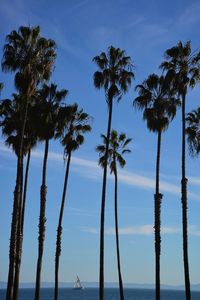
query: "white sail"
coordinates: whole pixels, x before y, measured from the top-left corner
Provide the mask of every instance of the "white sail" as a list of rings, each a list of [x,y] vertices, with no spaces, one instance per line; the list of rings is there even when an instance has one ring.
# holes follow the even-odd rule
[[[76,283],[75,281],[74,288],[77,289],[82,289],[83,288],[80,281],[79,277],[77,275]]]

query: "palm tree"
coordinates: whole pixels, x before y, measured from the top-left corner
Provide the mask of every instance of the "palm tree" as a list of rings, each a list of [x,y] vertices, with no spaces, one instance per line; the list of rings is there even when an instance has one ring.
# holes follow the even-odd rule
[[[9,262],[9,267],[7,287],[6,300],[13,300],[13,291],[16,245],[16,241],[19,211],[19,204],[22,191],[22,176],[23,144],[23,140],[27,116],[28,107],[31,97],[35,92],[37,85],[43,80],[49,79],[56,55],[55,50],[55,42],[49,39],[46,39],[40,36],[40,30],[39,26],[33,27],[25,27],[21,26],[17,31],[12,31],[6,38],[7,43],[5,44],[3,53],[2,66],[3,71],[8,71],[15,72],[15,86],[24,98],[25,106],[23,122],[20,134],[20,143],[17,167],[16,185],[15,187],[13,207],[10,241]]]
[[[156,171],[156,183],[154,199],[155,221],[154,225],[155,233],[155,274],[156,296],[156,300],[160,300],[160,263],[161,241],[160,231],[161,229],[161,221],[160,217],[161,211],[161,203],[163,195],[160,192],[159,182],[160,164],[161,140],[162,133],[168,128],[169,124],[175,116],[177,107],[180,106],[180,101],[173,96],[174,92],[171,88],[171,81],[169,76],[160,76],[160,77],[155,74],[151,74],[143,83],[142,85],[137,85],[135,90],[138,90],[139,96],[134,100],[133,105],[138,109],[143,111],[143,119],[147,122],[147,126],[150,131],[157,133],[157,148]]]
[[[186,99],[187,93],[189,88],[193,88],[200,77],[200,52],[196,53],[191,51],[191,45],[190,40],[184,44],[180,42],[175,46],[171,48],[166,50],[165,55],[166,60],[161,64],[161,68],[168,71],[169,74],[173,77],[174,81],[174,85],[177,90],[178,96],[182,97],[181,98],[182,106],[182,173],[181,186],[182,214],[182,220],[183,242],[183,254],[184,268],[185,286],[185,290],[186,300],[191,300],[190,285],[189,267],[188,256],[188,246],[187,215],[187,206],[188,208],[187,199],[187,183],[186,172],[185,149],[185,131],[186,127],[185,120],[185,111]]]
[[[37,95],[33,95],[32,98],[31,102],[29,104],[28,108],[26,124],[25,129],[25,133],[23,143],[24,152],[27,157],[25,173],[24,180],[24,182],[22,177],[22,179],[23,187],[22,185],[23,191],[21,198],[19,208],[18,226],[17,231],[16,257],[15,270],[14,280],[14,284],[13,299],[18,299],[18,292],[20,272],[22,252],[23,239],[24,231],[24,223],[26,203],[26,199],[28,180],[30,161],[31,156],[31,152],[34,147],[36,147],[38,140],[38,138],[35,126],[35,119],[33,115],[33,111],[35,110],[35,106],[37,99]],[[20,126],[19,131],[21,128]]]
[[[117,259],[118,275],[120,294],[120,300],[124,300],[123,282],[122,279],[120,261],[119,237],[118,232],[118,181],[117,162],[122,168],[125,166],[126,162],[123,157],[122,155],[126,153],[130,153],[131,152],[128,148],[127,150],[127,146],[131,141],[131,139],[126,139],[126,135],[124,133],[118,134],[117,131],[113,130],[111,132],[110,139],[110,143],[109,141],[110,146],[108,152],[108,157],[107,162],[110,166],[110,171],[112,175],[113,172],[115,179],[115,227],[116,241]],[[96,149],[99,154],[100,158],[99,159],[99,163],[102,167],[103,168],[105,167],[106,157],[105,155],[107,142],[107,138],[105,135],[101,135],[101,136],[103,140],[103,144],[102,145],[98,145]]]
[[[13,93],[13,100],[6,99],[1,101],[0,106],[0,110],[2,113],[2,120],[0,124],[2,131],[3,135],[7,137],[5,142],[8,146],[12,148],[17,157],[19,156],[20,139],[20,135],[21,127],[23,123],[23,115],[22,106],[23,98],[19,95]],[[14,285],[13,298],[17,297],[19,280],[19,275],[20,269],[22,248],[23,230],[24,217],[25,213],[26,193],[28,177],[28,172],[30,159],[30,155],[31,149],[35,146],[37,141],[33,133],[33,127],[30,123],[30,104],[29,109],[27,115],[27,119],[26,126],[24,134],[23,151],[23,157],[28,154],[26,170],[25,178],[25,182],[23,196],[21,194],[19,205],[19,211],[17,231],[16,255],[15,260],[16,260],[15,265]],[[22,166],[23,164],[23,160],[22,158]],[[23,177],[22,180],[23,183]]]
[[[110,46],[107,51],[107,53],[103,52],[100,55],[93,58],[93,62],[98,66],[99,70],[94,73],[94,84],[97,89],[103,88],[105,92],[105,96],[108,107],[108,113],[107,138],[107,142],[105,156],[106,161],[103,172],[102,194],[101,207],[100,234],[100,262],[99,285],[99,299],[104,300],[104,230],[105,208],[106,192],[107,170],[107,161],[112,120],[112,116],[113,102],[115,100],[120,101],[122,97],[128,90],[134,77],[132,70],[131,58],[127,56],[124,50]]]
[[[64,210],[66,196],[68,179],[71,159],[72,153],[78,149],[84,142],[84,134],[91,131],[91,127],[89,123],[90,118],[88,114],[83,111],[83,109],[79,109],[78,104],[72,104],[74,105],[64,107],[60,109],[59,116],[60,123],[57,129],[57,137],[61,137],[61,143],[64,148],[64,159],[66,162],[66,169],[61,204],[57,229],[56,249],[55,256],[55,281],[54,296],[54,300],[58,300],[58,283],[59,263],[61,252],[62,225],[63,214]]]
[[[40,192],[40,211],[39,222],[38,229],[39,227],[38,246],[38,255],[36,276],[35,291],[35,300],[40,300],[40,294],[41,274],[43,253],[45,234],[45,230],[46,216],[45,218],[46,210],[46,196],[47,192],[46,179],[46,174],[49,144],[50,139],[54,138],[55,134],[55,130],[58,122],[58,116],[59,108],[63,100],[67,96],[68,91],[64,89],[57,91],[57,85],[53,84],[49,85],[44,84],[42,89],[38,92],[40,100],[35,107],[36,111],[35,112],[38,120],[37,125],[37,131],[39,140],[45,141],[45,146],[43,162],[42,181]]]
[[[187,139],[189,147],[189,151],[192,157],[196,156],[199,154],[200,150],[200,107],[197,108],[197,109],[187,114],[186,121],[188,126],[186,129]]]

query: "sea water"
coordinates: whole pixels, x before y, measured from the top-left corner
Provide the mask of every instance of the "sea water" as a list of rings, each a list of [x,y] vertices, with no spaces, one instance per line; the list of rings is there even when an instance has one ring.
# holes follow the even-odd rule
[[[82,290],[76,290],[68,288],[60,288],[59,291],[59,300],[98,300],[98,289],[94,288],[86,288]],[[142,289],[125,289],[124,292],[125,296],[125,300],[154,300],[155,298],[154,290]],[[161,300],[185,300],[184,291],[164,290],[161,293]],[[119,294],[119,290],[115,288],[105,288],[105,300],[120,300]],[[20,289],[19,296],[19,300],[34,300],[34,289]],[[41,289],[41,300],[53,300],[53,289],[47,288],[45,289]],[[192,292],[192,300],[200,300],[200,292]],[[5,300],[5,290],[0,290],[0,300]]]

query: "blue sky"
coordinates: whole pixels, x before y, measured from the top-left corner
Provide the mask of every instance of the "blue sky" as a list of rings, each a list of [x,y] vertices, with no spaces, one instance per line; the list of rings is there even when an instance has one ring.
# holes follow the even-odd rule
[[[102,172],[97,163],[98,156],[94,149],[100,141],[100,134],[106,130],[107,120],[107,108],[103,93],[94,89],[92,78],[96,68],[91,59],[111,45],[124,49],[133,58],[136,79],[133,83],[128,94],[113,109],[113,128],[126,132],[127,136],[132,138],[132,154],[127,155],[127,167],[119,174],[119,219],[122,267],[124,282],[150,283],[154,282],[153,198],[155,179],[156,135],[148,131],[140,113],[132,109],[132,101],[137,95],[134,90],[136,84],[141,83],[151,72],[160,73],[158,65],[162,62],[164,51],[178,42],[191,40],[193,49],[199,48],[200,5],[199,1],[173,1],[173,6],[165,1],[152,0],[146,1],[117,0],[101,1],[92,0],[66,1],[46,1],[2,0],[0,8],[0,49],[4,44],[6,34],[22,25],[40,25],[43,36],[50,37],[56,41],[58,54],[52,79],[58,86],[69,90],[68,103],[77,102],[93,117],[93,132],[87,135],[85,145],[73,156],[63,226],[63,238],[60,274],[60,281],[73,281],[77,273],[83,281],[98,281],[99,245],[99,224]],[[168,284],[183,284],[180,183],[181,121],[179,110],[176,118],[163,136],[161,166],[161,190],[164,195],[162,207],[162,237],[161,282]],[[46,235],[42,276],[42,281],[54,281],[54,260],[56,229],[65,168],[63,161],[62,149],[58,142],[51,141],[50,147],[47,182],[48,182]],[[34,281],[37,255],[37,240],[39,208],[39,189],[41,182],[41,174],[43,151],[43,144],[39,144],[32,157],[27,202],[21,282]],[[0,239],[1,248],[0,255],[0,280],[7,280],[8,250],[13,195],[16,167],[16,159],[13,153],[3,145],[3,137],[0,139],[0,170],[1,174],[0,189],[0,226],[1,230]],[[200,221],[199,217],[200,203],[200,191],[199,160],[187,157],[187,164],[189,203],[189,255],[191,279],[192,283],[200,282],[199,277]],[[113,178],[109,176],[106,209],[105,240],[105,281],[117,281],[113,205]],[[0,73],[0,81],[4,82],[3,98],[10,97],[13,91],[13,75]],[[187,112],[199,105],[200,87],[198,86],[188,94]]]

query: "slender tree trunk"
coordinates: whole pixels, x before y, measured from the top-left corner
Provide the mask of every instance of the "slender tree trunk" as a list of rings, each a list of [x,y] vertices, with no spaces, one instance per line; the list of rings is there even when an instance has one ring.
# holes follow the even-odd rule
[[[26,204],[26,200],[27,188],[28,182],[29,170],[31,154],[31,149],[29,149],[27,159],[25,175],[24,188],[23,192],[23,196],[22,213],[22,217],[21,228],[22,236],[23,238],[24,224],[25,212]]]
[[[107,136],[107,140],[105,156],[105,164],[103,172],[103,179],[102,192],[101,211],[100,230],[100,264],[99,283],[99,298],[100,300],[104,300],[104,229],[105,209],[106,191],[107,171],[107,161],[108,157],[109,141],[111,129],[112,117],[112,113],[113,99],[111,98],[109,102],[109,115],[108,119]]]
[[[21,260],[22,252],[23,234],[24,222],[25,212],[26,200],[26,196],[28,180],[29,167],[30,163],[31,149],[29,149],[27,159],[25,175],[24,186],[23,195],[23,199],[19,209],[21,213],[20,214],[18,225],[18,232],[17,236],[18,236],[17,242],[16,253],[16,263],[15,270],[14,285],[13,300],[17,300],[18,298],[19,280],[20,272]],[[22,199],[22,194],[21,197]]]
[[[39,227],[38,247],[38,253],[37,268],[36,275],[35,296],[35,300],[40,300],[40,295],[41,275],[42,263],[45,234],[45,227],[46,219],[45,215],[46,209],[46,195],[47,191],[46,180],[46,172],[48,155],[49,141],[50,140],[46,140],[45,143],[45,148],[43,164],[43,170],[42,183],[40,191],[40,211],[39,222],[38,229]]]
[[[18,159],[17,164],[17,170],[16,183],[14,193],[13,210],[12,215],[11,232],[10,237],[9,258],[9,265],[8,278],[7,285],[6,300],[13,300],[14,278],[15,267],[16,251],[17,233],[19,212],[19,207],[20,199],[22,192],[22,180],[21,182],[23,171],[23,141],[26,123],[28,110],[28,99],[26,102],[24,117],[21,134],[20,137],[20,143]]]
[[[161,243],[161,232],[160,234],[161,228],[161,207],[162,195],[159,190],[159,182],[160,162],[161,141],[161,132],[158,132],[157,149],[156,171],[156,186],[154,198],[155,219],[154,221],[155,237],[155,278],[156,296],[156,300],[160,300],[160,263]]]
[[[187,222],[187,180],[186,175],[185,148],[185,101],[186,95],[185,92],[182,96],[182,177],[181,181],[182,205],[182,215],[183,245],[183,254],[185,282],[185,292],[186,300],[190,300],[191,299],[190,286],[189,267],[188,256],[188,243]]]
[[[62,223],[64,208],[66,195],[68,178],[69,174],[70,163],[71,159],[71,152],[68,156],[68,160],[67,161],[65,177],[64,182],[63,192],[62,196],[62,200],[60,209],[59,220],[57,230],[56,250],[55,257],[55,281],[54,296],[54,300],[58,300],[58,285],[59,279],[58,281],[59,265],[59,260],[61,253],[61,247],[62,229]]]
[[[124,297],[123,284],[121,272],[120,257],[119,241],[118,228],[118,181],[117,168],[114,173],[115,179],[115,225],[116,243],[117,257],[118,275],[119,284],[120,294],[120,300],[124,300]]]

